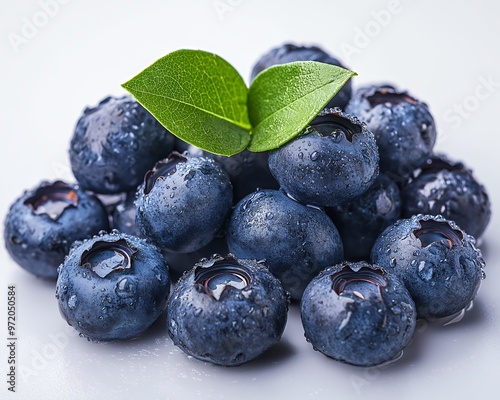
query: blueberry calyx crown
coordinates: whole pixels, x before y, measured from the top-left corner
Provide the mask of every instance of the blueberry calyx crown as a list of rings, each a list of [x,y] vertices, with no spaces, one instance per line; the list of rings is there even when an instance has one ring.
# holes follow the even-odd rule
[[[74,188],[61,181],[57,181],[51,184],[45,185],[38,188],[33,195],[25,200],[24,204],[30,207],[32,211],[35,215],[47,214],[54,222],[60,217],[67,208],[72,207],[77,207],[80,198]]]
[[[378,290],[380,293],[380,288],[387,286],[387,282],[384,276],[384,272],[383,269],[366,266],[362,266],[358,269],[352,269],[349,265],[345,265],[344,267],[330,276],[332,288],[339,297],[345,291],[348,286],[352,289],[352,293],[363,299],[366,297],[361,293],[359,283],[368,283],[375,286],[372,289]]]
[[[107,241],[96,241],[91,248],[83,252],[81,258],[81,266],[92,269],[99,277],[103,278],[115,271],[132,268],[132,256],[137,252],[137,248],[131,245],[124,239],[120,239],[113,242]]]
[[[418,104],[418,101],[407,93],[398,91],[393,88],[388,87],[384,87],[376,90],[372,94],[367,97],[368,102],[372,108],[378,105],[383,104],[389,107],[396,106],[402,103],[408,103],[414,105]]]
[[[195,270],[195,277],[194,275],[195,284],[199,290],[204,292],[216,300],[219,300],[225,291],[231,288],[242,290],[250,284],[252,279],[246,268],[237,262],[237,260],[228,257],[226,258],[218,258],[215,262],[197,266]]]
[[[150,170],[146,173],[144,181],[145,181],[145,185],[144,192],[146,195],[150,193],[158,179],[162,179],[175,173],[177,169],[177,164],[180,162],[186,162],[187,158],[178,152],[174,151],[165,159],[157,162],[152,170]]]
[[[356,134],[362,133],[362,127],[344,116],[339,109],[334,109],[329,112],[321,113],[310,123],[310,126],[322,136],[330,136],[336,138],[340,138],[342,134],[348,141],[352,142],[352,137]]]
[[[413,232],[416,238],[420,240],[422,247],[426,247],[435,242],[440,242],[446,245],[450,250],[454,246],[460,246],[463,240],[463,233],[457,229],[453,229],[448,222],[431,220],[419,220],[420,228],[415,229]]]

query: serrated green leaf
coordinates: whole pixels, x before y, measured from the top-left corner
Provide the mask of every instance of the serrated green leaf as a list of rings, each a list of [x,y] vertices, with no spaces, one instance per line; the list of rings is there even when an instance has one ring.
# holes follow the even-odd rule
[[[251,123],[253,127],[251,140],[248,149],[255,152],[271,150],[278,148],[298,135],[326,105],[329,101],[355,73],[349,70],[329,64],[311,61],[299,61],[286,64],[275,65],[261,72],[253,81],[248,92],[248,110]]]
[[[163,57],[122,85],[127,90],[167,129],[182,140],[212,153],[229,156],[244,150],[250,141],[250,125],[247,108],[247,99],[248,89],[241,75],[225,60],[214,54],[198,50],[178,50]]]

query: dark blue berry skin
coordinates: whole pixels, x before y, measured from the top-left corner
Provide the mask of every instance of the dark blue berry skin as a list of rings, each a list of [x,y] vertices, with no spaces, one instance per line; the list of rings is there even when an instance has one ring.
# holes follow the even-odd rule
[[[465,309],[474,298],[484,277],[484,262],[480,250],[475,247],[475,239],[463,231],[452,221],[447,220],[440,216],[422,215],[416,215],[407,219],[402,219],[387,228],[379,237],[373,247],[371,257],[372,262],[395,274],[403,281],[415,302],[418,317],[430,320],[438,318],[448,317]]]
[[[78,186],[60,181],[50,182],[44,181],[36,187],[26,191],[12,204],[5,219],[4,232],[4,239],[6,248],[12,258],[25,270],[41,278],[57,279],[57,268],[61,263],[68,252],[73,241],[80,240],[93,236],[100,231],[109,229],[109,222],[108,215],[103,205],[98,198],[83,191]]]
[[[385,174],[380,174],[377,178],[372,186],[364,193],[351,202],[341,206],[325,208],[325,211],[330,217],[339,231],[343,243],[344,253],[344,258],[351,261],[369,260],[372,247],[375,241],[385,228],[398,220],[401,216],[401,198],[400,191],[397,184]]]
[[[251,82],[262,71],[274,65],[288,63],[296,61],[314,61],[321,62],[346,68],[338,59],[332,56],[317,46],[300,46],[290,43],[286,43],[269,51],[260,58],[254,66],[251,73]],[[351,98],[352,90],[352,84],[349,80],[330,101],[326,107],[332,108],[334,107],[345,108]]]
[[[263,263],[252,260],[237,259],[231,255],[224,257],[216,255],[210,259],[201,260],[176,283],[168,304],[167,317],[168,332],[174,343],[186,353],[200,360],[223,366],[237,366],[253,360],[278,342],[282,335],[287,321],[288,297],[280,282],[272,275]]]
[[[364,262],[351,263],[344,262],[325,270],[309,284],[305,291],[300,305],[301,317],[306,339],[312,344],[314,349],[341,362],[364,367],[374,366],[397,359],[401,356],[403,350],[411,340],[416,324],[416,315],[414,302],[402,282],[394,275],[377,266]]]
[[[121,97],[108,97],[104,99],[95,107],[86,109],[78,121],[70,145],[69,153],[72,171],[82,188],[98,193],[109,194],[132,191],[142,182],[145,173],[154,166],[157,161],[165,157],[172,151],[174,144],[174,137],[144,108],[129,95]]]
[[[200,249],[192,252],[186,253],[163,251],[164,258],[169,266],[170,274],[173,281],[177,281],[183,273],[190,270],[201,258],[209,258],[215,254],[228,254],[228,248],[226,238],[224,234],[221,232],[216,234],[214,239]]]
[[[372,185],[379,173],[379,162],[378,151],[374,136],[360,121],[338,109],[326,109],[317,116],[300,136],[276,150],[271,152],[269,158],[269,165],[271,172],[284,190],[292,197],[301,203],[315,205],[322,207],[341,205],[351,201],[363,193]]]
[[[422,165],[431,154],[436,140],[436,129],[434,119],[425,103],[413,97],[405,91],[401,91],[390,85],[373,85],[357,89],[345,110],[367,124],[369,130],[374,134],[379,148],[380,162],[380,171],[387,174],[396,181],[404,181],[414,170]]]
[[[268,189],[255,192],[242,199],[236,206],[230,218],[226,236],[230,252],[241,258],[261,260],[265,259],[270,270],[282,283],[293,299],[299,300],[307,284],[323,269],[342,260],[343,256],[342,244],[338,231],[333,223],[323,210],[303,205],[291,199],[281,191]]]
[[[463,163],[453,161],[443,154],[433,154],[422,167],[417,170],[409,183],[402,189],[403,207],[403,216],[407,218],[419,213],[437,215],[441,215],[447,219],[452,220],[460,226],[463,230],[477,239],[482,236],[491,218],[491,204],[485,188],[474,176],[472,170]]]
[[[96,236],[82,242],[76,242],[60,267],[56,287],[56,296],[62,317],[83,336],[93,341],[112,341],[132,339],[146,331],[155,321],[165,309],[170,289],[170,281],[168,268],[160,251],[155,246],[143,239],[113,231],[112,233]]]
[[[212,154],[204,151],[193,146],[188,146],[185,151],[192,155],[199,156],[210,157],[214,159],[222,166],[229,176],[233,189],[233,203],[235,204],[247,195],[259,189],[278,189],[279,185],[269,170],[268,161],[268,152],[252,152],[245,150],[229,157]]]
[[[228,176],[219,164],[211,158],[199,157],[194,157],[172,153],[168,158],[157,163],[154,169],[147,173],[144,183],[139,187],[135,203],[137,224],[145,235],[164,250],[185,253],[196,251],[208,244],[222,228],[231,211],[232,203],[232,187]]]
[[[139,227],[136,222],[136,212],[135,208],[136,190],[127,194],[123,200],[117,204],[112,213],[112,227],[120,232],[139,237],[145,237],[142,231]]]

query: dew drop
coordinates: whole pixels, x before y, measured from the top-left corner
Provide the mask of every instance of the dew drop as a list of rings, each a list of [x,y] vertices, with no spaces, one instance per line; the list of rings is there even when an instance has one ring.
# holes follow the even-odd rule
[[[122,298],[127,298],[134,297],[136,293],[136,285],[135,281],[131,278],[129,277],[125,277],[118,281],[115,287],[115,291],[118,296]]]
[[[194,311],[193,315],[197,317],[201,315],[203,310],[201,309],[203,308],[198,308]]]
[[[395,315],[399,315],[401,312],[401,308],[398,306],[393,306],[391,309],[391,310]]]
[[[313,162],[314,161],[318,160],[319,156],[318,152],[317,151],[313,151],[315,152],[311,153],[310,158]]]
[[[418,267],[417,272],[418,276],[424,281],[427,282],[431,280],[433,276],[433,269],[431,264],[424,262],[426,261],[421,261]]]
[[[76,307],[77,303],[77,299],[76,295],[72,295],[68,300],[68,305],[69,309],[74,310]]]
[[[158,272],[155,276],[158,281],[159,281],[161,286],[165,286],[167,283],[167,276],[163,273],[162,272]]]

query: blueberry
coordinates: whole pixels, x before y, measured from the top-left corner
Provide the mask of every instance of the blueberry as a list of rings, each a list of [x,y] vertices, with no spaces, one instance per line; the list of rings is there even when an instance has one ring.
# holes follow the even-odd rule
[[[252,152],[245,150],[229,157],[212,154],[201,150],[193,146],[189,146],[185,151],[192,155],[210,157],[216,160],[223,168],[227,173],[233,187],[233,202],[236,203],[249,194],[259,189],[278,189],[279,185],[274,178],[269,169],[268,162],[268,152]]]
[[[316,46],[299,46],[291,43],[287,43],[272,49],[262,56],[253,67],[251,74],[251,81],[262,71],[274,65],[288,63],[296,61],[316,61],[346,68],[339,60],[326,52],[322,49]],[[352,89],[351,81],[348,81],[334,97],[330,101],[326,107],[337,107],[344,108],[348,103],[351,97]]]
[[[342,260],[343,254],[342,244],[338,231],[333,223],[323,210],[303,205],[291,199],[282,192],[277,190],[267,189],[250,194],[237,204],[230,218],[226,236],[230,252],[241,258],[261,260],[265,259],[270,270],[282,283],[293,299],[299,300],[307,284],[323,269]]]
[[[147,173],[143,184],[139,187],[135,203],[137,224],[145,235],[164,250],[186,253],[198,250],[208,244],[222,228],[231,210],[232,204],[232,189],[230,181],[227,175],[219,164],[211,158],[199,157],[192,157],[174,152],[166,159],[158,162],[154,168]]]
[[[452,161],[445,154],[433,154],[423,166],[416,171],[410,183],[405,186],[402,191],[403,205],[403,216],[407,218],[419,213],[440,215],[457,223],[464,231],[478,239],[484,232],[491,218],[491,205],[485,187],[475,178],[471,169],[461,162]]]
[[[170,288],[170,280],[167,266],[161,253],[155,246],[143,239],[113,231],[109,234],[99,235],[81,242],[76,242],[60,267],[56,287],[56,295],[60,311],[65,320],[83,336],[93,341],[111,341],[132,339],[146,331],[155,321],[165,309]]]
[[[403,283],[394,275],[377,266],[363,261],[355,263],[344,262],[325,270],[309,284],[305,291],[300,305],[301,317],[306,339],[311,343],[314,349],[336,360],[359,366],[373,366],[399,359],[403,350],[409,343],[415,330],[416,320],[415,305]]]
[[[169,301],[167,315],[168,332],[174,343],[189,355],[201,360],[224,366],[235,366],[251,361],[279,342],[286,324],[288,307],[288,297],[280,283],[261,262],[236,258],[230,254],[225,257],[217,256],[202,260],[176,283]]]
[[[344,258],[352,261],[369,260],[372,247],[375,241],[385,228],[398,220],[401,216],[401,197],[399,188],[397,184],[385,174],[380,174],[377,178],[372,186],[364,193],[352,201],[342,206],[325,208],[325,211],[330,217],[339,231],[343,243],[344,253]]]
[[[132,191],[140,184],[146,172],[154,166],[155,162],[167,156],[174,147],[174,138],[150,113],[129,95],[121,97],[108,97],[104,99],[95,107],[86,109],[78,121],[70,145],[69,153],[72,170],[82,188],[98,193],[107,194]]]
[[[371,186],[378,175],[378,166],[379,160],[377,147],[373,134],[358,119],[347,114],[338,109],[326,109],[317,116],[300,136],[271,153],[269,157],[269,165],[271,172],[284,190],[292,197],[303,204],[310,204],[320,206],[335,206],[347,203],[363,193]]]
[[[107,212],[98,198],[83,191],[78,186],[60,181],[49,182],[45,181],[36,187],[26,191],[12,204],[5,220],[4,237],[6,248],[10,255],[22,268],[39,277],[53,279],[57,279],[57,268],[68,252],[73,241],[80,240],[90,237],[100,231],[109,229],[109,221]]]
[[[438,318],[448,317],[465,309],[473,300],[484,277],[484,262],[480,250],[475,247],[475,241],[473,237],[467,234],[452,221],[444,219],[442,216],[416,215],[407,219],[401,219],[387,228],[379,237],[373,247],[371,257],[371,261],[394,273],[403,281],[415,302],[418,317],[430,320]]]
[[[379,148],[380,162],[380,171],[385,173],[395,180],[403,181],[431,155],[436,139],[436,129],[434,120],[426,104],[408,93],[389,85],[372,85],[356,90],[346,108],[346,112],[355,115],[366,124],[375,136]]]

